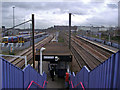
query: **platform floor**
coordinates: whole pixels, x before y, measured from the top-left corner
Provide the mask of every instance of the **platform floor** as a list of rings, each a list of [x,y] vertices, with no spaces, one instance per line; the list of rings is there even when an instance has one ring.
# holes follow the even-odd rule
[[[70,52],[68,47],[65,43],[57,42],[50,42],[50,43],[44,46],[46,48],[44,52],[43,50],[43,55],[70,55]]]
[[[101,43],[99,43],[95,41],[93,41],[93,42],[98,44],[109,49],[113,50],[113,51],[117,52],[119,49],[106,45],[105,45]]]
[[[65,86],[65,79],[63,78],[59,78],[56,76],[55,75],[55,79],[56,80],[52,81],[49,75],[47,78],[48,81],[47,88],[64,88]]]
[[[93,41],[80,37],[80,38],[92,43],[93,43],[99,46],[110,50],[115,53],[119,50],[119,49],[106,45],[103,44],[95,41]]]
[[[48,64],[49,62],[44,61],[43,64],[43,70],[47,75],[47,82],[48,80],[47,88],[64,88],[65,86],[65,79],[63,78],[58,78],[56,74],[54,79],[55,79],[53,82],[48,71]]]

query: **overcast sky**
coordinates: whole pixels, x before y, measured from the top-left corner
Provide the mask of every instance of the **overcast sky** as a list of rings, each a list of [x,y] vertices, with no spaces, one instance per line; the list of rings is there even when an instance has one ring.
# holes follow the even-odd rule
[[[7,27],[12,27],[13,19],[13,8],[11,7],[15,6],[15,24],[18,24],[24,21],[24,19],[27,20],[31,19],[31,15],[32,13],[35,14],[35,28],[47,28],[56,25],[68,25],[69,15],[69,13],[73,13],[72,18],[72,25],[78,25],[76,26],[85,25],[90,25],[99,26],[103,25],[108,26],[117,26],[118,20],[118,1],[116,0],[102,0],[101,2],[97,2],[97,0],[93,2],[90,1],[92,0],[79,0],[75,2],[73,1],[65,1],[49,2],[49,0],[46,2],[2,2],[2,25],[6,26]],[[29,23],[25,25],[25,28],[27,28],[29,27]],[[24,26],[23,24],[21,27],[22,29]]]

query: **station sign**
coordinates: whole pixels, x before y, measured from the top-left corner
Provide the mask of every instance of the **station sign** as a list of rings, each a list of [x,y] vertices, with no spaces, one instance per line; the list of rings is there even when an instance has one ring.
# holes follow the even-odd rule
[[[71,62],[72,60],[72,55],[42,55],[42,61],[56,62],[60,61],[67,62]],[[35,59],[36,61],[40,61],[40,55],[35,55]]]

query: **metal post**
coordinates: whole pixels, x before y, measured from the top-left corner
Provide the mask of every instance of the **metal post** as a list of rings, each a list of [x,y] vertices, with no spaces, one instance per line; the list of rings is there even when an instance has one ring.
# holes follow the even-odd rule
[[[69,13],[69,49],[71,49],[71,13]]]
[[[15,6],[13,6],[13,31],[14,29],[15,23],[14,14],[14,10]]]
[[[40,49],[40,73],[42,76],[42,51]]]
[[[110,32],[109,34],[109,43],[110,41]]]
[[[32,38],[33,46],[32,44],[33,48],[33,68],[35,68],[35,53],[34,40],[34,14],[32,14]]]
[[[43,47],[40,49],[40,73],[42,76],[42,51],[46,49]]]
[[[25,68],[27,65],[27,57],[25,55]]]

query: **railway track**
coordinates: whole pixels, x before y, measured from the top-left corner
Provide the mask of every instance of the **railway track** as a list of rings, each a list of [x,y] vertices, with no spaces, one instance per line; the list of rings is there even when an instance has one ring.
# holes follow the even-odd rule
[[[33,59],[32,54],[32,47],[31,47],[27,49],[26,50],[19,54],[19,56],[27,56],[27,63],[30,64],[32,63],[32,57]],[[20,68],[23,68],[25,65],[25,60],[21,58],[13,58],[8,61]],[[50,41],[52,41],[50,40],[54,37],[51,35],[49,36],[36,44],[35,45],[35,50],[38,49],[39,49],[44,45],[48,43]]]
[[[107,57],[109,57],[114,53],[116,52],[114,51],[115,52],[107,50],[103,48],[99,47],[92,43],[88,43],[88,41],[85,41],[85,39],[81,37],[77,36],[76,37],[82,41],[82,42],[88,44],[86,45],[92,46],[90,47],[100,52],[106,56]]]
[[[96,48],[94,45],[90,44],[87,42],[78,38],[78,37],[71,36],[71,51],[73,54],[80,68],[81,68],[85,65],[91,70],[92,70],[97,66],[103,62],[107,59],[109,58],[107,57],[110,57],[112,53],[105,51],[99,47],[96,46]],[[65,39],[66,37],[66,41],[68,44],[68,35],[66,35]]]

